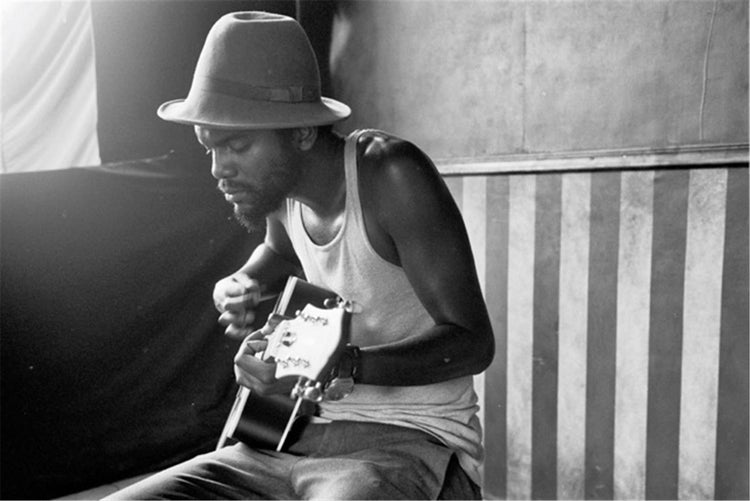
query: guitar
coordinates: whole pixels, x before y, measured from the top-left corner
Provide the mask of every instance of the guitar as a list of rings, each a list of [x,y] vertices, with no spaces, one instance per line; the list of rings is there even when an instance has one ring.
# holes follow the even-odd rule
[[[286,442],[300,432],[322,395],[322,380],[330,371],[349,338],[350,313],[337,295],[329,290],[316,286],[296,277],[290,277],[263,329],[267,332],[268,345],[265,351],[255,355],[264,360],[272,358],[277,362],[275,377],[298,376],[298,381],[291,395],[262,396],[252,393],[247,387],[240,387],[218,442],[217,450],[223,447],[229,439],[237,440],[251,446],[281,450]]]

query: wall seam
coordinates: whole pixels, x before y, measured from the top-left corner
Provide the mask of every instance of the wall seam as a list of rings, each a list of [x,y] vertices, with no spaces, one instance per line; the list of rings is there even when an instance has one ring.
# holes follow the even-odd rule
[[[702,89],[699,113],[699,140],[704,141],[704,119],[706,100],[708,79],[709,55],[718,4],[718,0],[714,0],[713,8],[708,31],[704,56],[703,68]]]

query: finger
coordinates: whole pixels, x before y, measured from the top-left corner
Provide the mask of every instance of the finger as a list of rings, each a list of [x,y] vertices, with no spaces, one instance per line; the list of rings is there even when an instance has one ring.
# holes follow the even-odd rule
[[[260,301],[261,291],[260,283],[256,280],[251,278],[244,274],[232,275],[231,278],[232,282],[238,284],[241,288],[241,289],[238,295],[241,296],[240,300],[249,302],[255,305]],[[234,293],[232,296],[236,296]]]
[[[247,353],[253,349],[249,346],[245,345],[238,352],[234,359],[235,373],[241,373],[246,382],[254,382],[266,385],[271,385],[276,381],[275,376],[275,364],[261,360]]]
[[[277,379],[273,377],[268,378],[264,377],[257,377],[237,366],[234,369],[236,382],[241,385],[249,388],[254,392],[264,396],[275,394],[284,394],[289,395],[296,382],[296,377]]]
[[[259,290],[250,290],[244,291],[241,295],[233,296],[227,296],[220,305],[225,310],[237,311],[243,309],[255,307],[258,303],[260,299],[260,294]]]
[[[245,289],[249,289],[258,286],[258,282],[250,277],[243,273],[239,273],[231,276],[231,280],[241,285]]]
[[[222,325],[227,326],[234,324],[235,325],[239,325],[239,319],[238,315],[234,313],[229,311],[224,311],[218,318],[218,323]]]
[[[229,281],[225,282],[226,294],[234,296],[238,296],[243,294],[247,288],[247,287],[233,277]]]
[[[263,396],[270,396],[273,392],[271,385],[250,376],[239,368],[235,367],[235,381],[240,385],[248,388],[255,394]]]
[[[224,303],[227,297],[235,297],[242,296],[246,289],[240,284],[235,281],[224,279],[216,284],[213,295],[215,308],[222,313],[225,309]]]
[[[245,339],[244,345],[242,350],[244,354],[255,356],[258,353],[264,352],[268,345],[267,341],[263,340],[254,340],[249,338]]]
[[[231,324],[225,328],[225,335],[234,340],[244,340],[248,335],[252,333],[252,328],[245,328],[239,327],[235,324]]]
[[[240,365],[235,365],[234,370],[236,382],[239,384],[247,387],[261,395],[282,394],[289,395],[296,382],[297,378],[293,377],[287,377],[280,379],[276,379],[274,375],[275,368],[275,364],[262,363],[262,365],[248,370]]]
[[[255,340],[262,340],[266,339],[266,334],[263,329],[259,329],[254,331],[250,333],[246,339],[246,340],[250,339]]]
[[[235,379],[238,384],[249,388],[255,392],[262,394],[265,384],[256,378],[251,375],[240,367],[235,364],[234,369]]]
[[[249,356],[254,356],[258,353],[262,353],[267,348],[268,342],[263,338],[258,338],[253,336],[254,333],[250,333],[243,338],[243,343],[239,347],[237,352],[235,361],[237,361],[238,357]]]
[[[241,328],[251,327],[256,317],[255,312],[251,310],[240,312],[236,312],[226,311],[219,316],[218,321],[219,324],[226,326],[233,324]]]

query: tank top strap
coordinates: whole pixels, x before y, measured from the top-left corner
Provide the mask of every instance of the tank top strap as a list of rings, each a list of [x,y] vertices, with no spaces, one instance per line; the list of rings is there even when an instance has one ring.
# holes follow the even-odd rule
[[[358,212],[361,206],[361,202],[359,192],[357,163],[357,144],[360,137],[371,129],[360,129],[352,132],[347,136],[345,142],[344,159],[347,199],[346,204],[347,212],[351,213],[353,211]]]

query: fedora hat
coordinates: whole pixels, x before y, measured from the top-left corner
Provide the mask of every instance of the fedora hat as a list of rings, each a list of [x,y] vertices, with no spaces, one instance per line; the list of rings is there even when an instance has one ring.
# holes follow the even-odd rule
[[[289,17],[265,12],[235,12],[223,16],[213,26],[209,32],[198,60],[187,98],[168,101],[159,107],[157,113],[163,119],[178,123],[224,129],[269,129],[324,125],[347,118],[352,113],[348,106],[333,99],[321,96],[320,74],[313,49],[304,31],[297,21]]]

